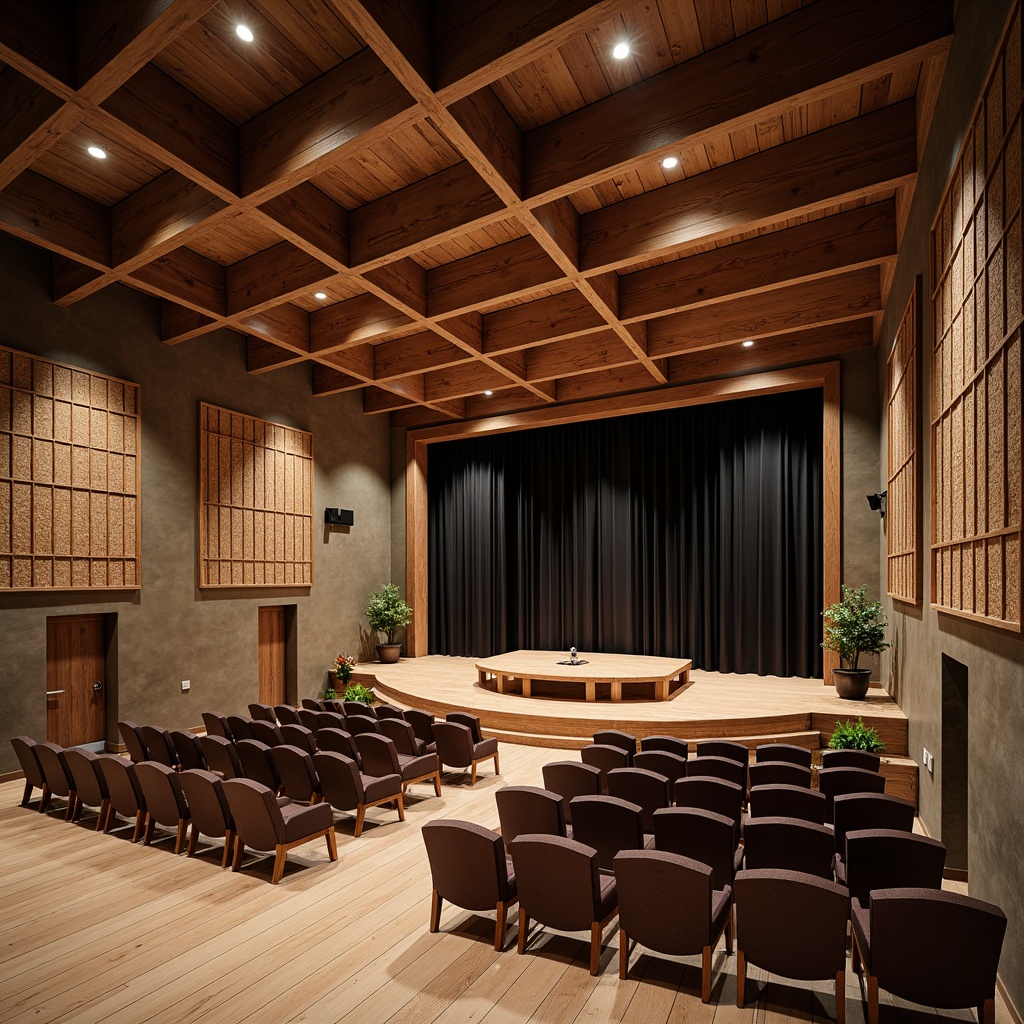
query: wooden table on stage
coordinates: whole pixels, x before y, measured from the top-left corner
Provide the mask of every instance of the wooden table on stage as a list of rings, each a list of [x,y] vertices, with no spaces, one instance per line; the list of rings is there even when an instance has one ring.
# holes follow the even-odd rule
[[[672,682],[678,681],[677,691],[688,684],[692,660],[626,655],[581,653],[577,656],[588,664],[575,666],[557,664],[568,657],[566,652],[519,650],[477,662],[478,680],[481,684],[491,675],[496,679],[498,693],[506,693],[509,683],[514,680],[521,681],[523,697],[530,697],[532,680],[584,683],[587,701],[596,701],[596,684],[610,683],[611,701],[616,702],[622,699],[623,687],[635,683],[655,683],[655,700],[668,700],[673,693]]]

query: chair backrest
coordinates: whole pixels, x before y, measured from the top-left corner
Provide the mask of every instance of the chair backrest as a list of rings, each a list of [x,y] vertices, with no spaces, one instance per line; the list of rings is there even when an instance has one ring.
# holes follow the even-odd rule
[[[207,735],[214,736],[219,736],[228,739],[232,739],[227,722],[226,716],[213,712],[205,711],[201,713]]]
[[[431,872],[432,886],[442,898],[459,907],[474,911],[493,910],[499,901],[507,903],[515,893],[509,882],[506,857],[501,835],[480,825],[460,820],[449,819],[426,821],[421,830]]]
[[[151,817],[163,826],[176,826],[180,820],[190,818],[188,806],[175,771],[162,763],[152,760],[135,765],[135,770],[146,801],[146,807]]]
[[[313,698],[305,697],[301,699],[301,707],[308,710],[317,711],[325,710],[325,701]]]
[[[582,748],[580,752],[582,763],[595,767],[600,771],[601,777],[602,789],[607,792],[607,773],[613,769],[629,767],[630,757],[628,752],[619,747],[606,744],[592,744]]]
[[[827,799],[821,792],[790,785],[754,786],[750,790],[749,811],[752,817],[768,816],[797,818],[817,824],[824,824]]]
[[[269,788],[275,791],[281,783],[272,758],[271,748],[267,745],[254,739],[240,741],[235,744],[243,772],[245,777]]]
[[[575,761],[560,761],[546,764],[542,767],[542,775],[545,789],[556,793],[562,798],[567,822],[571,823],[571,801],[575,796],[600,795],[602,791],[601,771],[594,766]]]
[[[249,715],[253,721],[263,721],[276,724],[277,718],[273,707],[269,704],[255,703],[248,704]]]
[[[699,754],[687,761],[687,775],[713,777],[734,783],[746,792],[746,782],[747,766],[733,759],[721,757],[716,755],[705,755]]]
[[[884,793],[885,777],[879,773],[855,767],[837,767],[835,768],[824,768],[818,772],[819,790],[826,798],[826,822],[833,821],[833,806],[835,797],[846,794],[859,793]]]
[[[320,750],[313,758],[320,784],[321,791],[326,801],[339,810],[351,810],[363,801],[365,792],[360,774],[355,760],[339,752]]]
[[[101,770],[97,755],[83,748],[72,747],[65,750],[65,760],[72,777],[79,800],[88,806],[99,806],[108,796],[107,786]]]
[[[330,728],[340,729],[351,732],[347,724],[347,720],[346,716],[336,711],[325,710],[314,712],[316,725],[315,732],[319,732],[321,729]],[[304,720],[303,724],[307,724]]]
[[[659,773],[640,768],[621,768],[610,771],[607,776],[608,795],[629,801],[639,805],[643,809],[645,833],[654,833],[654,814],[657,809],[668,807],[671,803],[671,792],[669,779]]]
[[[39,741],[35,746],[35,751],[49,790],[54,795],[61,797],[68,797],[74,788],[74,781],[67,763],[64,748],[49,741]]]
[[[198,736],[190,731],[184,730],[175,730],[170,733],[179,765],[184,769],[206,769],[207,765],[206,759]]]
[[[656,750],[662,750],[679,755],[685,760],[689,754],[689,745],[687,741],[673,736],[656,734],[643,737],[641,741],[641,750],[646,752]]]
[[[150,759],[171,768],[175,768],[178,763],[173,741],[169,731],[159,727],[144,724],[141,728],[143,739],[149,751]]]
[[[782,869],[806,873],[829,879],[833,877],[832,865],[833,837],[827,826],[787,817],[759,817],[748,819],[744,826],[744,866],[749,869]]]
[[[243,716],[237,715],[226,715],[227,728],[232,738],[236,743],[245,739],[254,739],[251,726],[251,720]]]
[[[812,768],[785,761],[760,761],[750,765],[748,770],[750,786],[761,785],[790,785],[799,786],[810,789],[812,780]]]
[[[446,715],[445,721],[450,723],[463,725],[469,728],[473,744],[481,742],[483,738],[481,728],[481,722],[479,716],[466,712],[451,712]]]
[[[283,743],[306,750],[311,755],[316,752],[317,747],[314,732],[302,725],[289,723],[280,727]]]
[[[619,924],[631,939],[658,951],[681,956],[698,954],[711,943],[713,885],[711,868],[697,860],[665,851],[640,849],[621,852],[614,861],[619,907]]]
[[[685,778],[676,780],[674,787],[674,802],[676,806],[709,811],[729,817],[738,824],[741,818],[743,798],[743,788],[736,783],[710,776],[689,775]]]
[[[178,779],[186,800],[194,826],[204,835],[215,837],[222,837],[233,828],[232,816],[223,787],[223,780],[213,773],[199,769],[186,769],[179,774]]]
[[[394,742],[397,752],[409,756],[417,756],[424,752],[425,744],[417,738],[412,726],[402,718],[384,716],[377,718],[381,734]]]
[[[274,748],[284,742],[279,726],[266,720],[258,719],[254,719],[251,723],[252,738]]]
[[[622,850],[643,849],[645,840],[642,808],[637,804],[614,797],[600,795],[576,796],[571,801],[574,839],[596,850],[600,868],[607,871],[612,869],[615,856]]]
[[[775,974],[807,980],[834,979],[837,973],[845,970],[847,925],[850,909],[850,899],[846,888],[831,881],[803,873],[778,869],[754,869],[737,872],[734,881],[734,897],[736,912],[736,940],[747,961]]]
[[[361,770],[366,776],[381,777],[397,774],[401,776],[401,768],[395,745],[390,739],[378,733],[366,732],[353,735],[353,739],[360,756]]]
[[[937,840],[907,831],[887,829],[863,829],[847,831],[845,838],[845,855],[846,881],[851,897],[867,907],[870,892],[878,889],[901,888],[941,888],[946,852],[944,844]]]
[[[631,765],[633,756],[637,753],[638,746],[636,737],[623,731],[610,729],[596,731],[593,736],[593,743],[597,745],[604,745],[613,746],[626,751],[630,759],[627,764]]]
[[[269,850],[286,841],[284,821],[273,790],[250,779],[233,779],[224,781],[223,787],[239,839],[245,845],[258,850]]]
[[[238,753],[233,743],[229,740],[221,736],[206,735],[198,738],[207,762],[207,770],[218,773],[224,778],[233,778],[244,774]]]
[[[323,710],[331,711],[339,714],[344,715],[344,701],[336,699],[326,699],[321,702],[323,706]]]
[[[404,715],[402,709],[390,704],[382,703],[375,706],[373,710],[375,711],[378,720],[387,719],[399,719],[404,720]]]
[[[699,740],[696,744],[696,757],[710,756],[723,758],[734,761],[746,767],[750,759],[750,751],[748,747],[740,743],[724,740]]]
[[[495,793],[501,835],[506,845],[520,834],[542,834],[566,836],[566,821],[562,798],[556,793],[533,786],[504,786]]]
[[[428,744],[434,742],[432,728],[435,721],[434,715],[419,709],[409,708],[404,713],[405,720],[412,726],[417,738]]]
[[[11,742],[26,780],[35,787],[42,788],[44,784],[43,772],[35,750],[36,741],[27,735],[12,737]]]
[[[732,883],[738,838],[734,820],[726,816],[703,810],[673,807],[655,811],[654,818],[655,849],[693,859],[712,868],[712,889],[721,890]]]
[[[757,745],[755,752],[755,763],[766,761],[774,762],[782,761],[810,768],[812,760],[812,755],[809,749],[791,744],[776,743]]]
[[[376,712],[372,706],[364,702],[349,700],[342,701],[344,713],[346,717],[355,716],[360,716],[376,718]]]
[[[135,764],[113,754],[99,755],[100,769],[104,777],[112,806],[117,813],[130,818],[146,808],[145,797],[137,776]]]
[[[833,816],[835,844],[834,850],[841,858],[845,858],[845,838],[850,831],[868,829],[885,829],[909,832],[913,830],[916,808],[914,802],[882,793],[851,793],[835,797],[833,804]]]
[[[305,707],[302,707],[296,712],[299,720],[299,724],[303,725],[315,734],[318,730],[319,726],[319,718],[318,720],[319,711]]]
[[[330,751],[340,753],[356,762],[357,766],[361,763],[360,755],[354,741],[354,737],[344,729],[332,728],[320,730],[316,736],[318,751]]]
[[[345,728],[354,736],[362,734],[381,734],[381,730],[380,725],[376,717],[372,716],[356,714],[350,712],[346,715],[345,724]]]
[[[552,928],[569,931],[589,929],[593,921],[601,919],[601,888],[597,852],[590,847],[565,837],[540,835],[520,835],[509,846],[519,892],[520,906],[528,911],[530,917]]]
[[[127,720],[118,721],[118,729],[130,758],[135,764],[149,759],[149,752],[146,746],[140,727],[135,723]]]
[[[687,763],[686,759],[673,752],[653,749],[649,750],[644,749],[633,757],[633,767],[646,769],[662,775],[669,779],[670,784],[674,783],[676,779],[685,777]]]
[[[952,892],[920,888],[875,889],[870,900],[870,970],[880,987],[904,999],[941,1008],[976,1007],[994,996],[997,970],[1007,919],[998,906]]]
[[[274,705],[273,711],[279,724],[283,727],[286,725],[300,725],[301,723],[297,710],[288,704]]]
[[[311,802],[319,793],[319,782],[312,757],[308,750],[285,744],[274,748],[274,760],[284,791],[285,796],[292,800],[302,802]]]
[[[473,754],[473,742],[471,729],[465,724],[447,721],[435,722],[432,729],[438,757],[442,764],[452,767],[467,767],[471,765]]]
[[[828,750],[822,751],[821,758],[821,765],[822,769],[836,767],[854,767],[876,772],[880,770],[881,754],[860,750],[846,749]]]

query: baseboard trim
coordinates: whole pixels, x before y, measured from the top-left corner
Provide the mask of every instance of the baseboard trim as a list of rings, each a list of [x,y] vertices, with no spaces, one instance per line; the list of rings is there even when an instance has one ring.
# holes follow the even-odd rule
[[[1001,978],[997,974],[996,981],[997,990],[1003,999],[1006,1005],[1014,1024],[1024,1024],[1020,1013],[1009,996]]]
[[[0,774],[0,784],[25,778],[24,774],[21,770],[17,771]]]
[[[943,872],[943,877],[950,880],[967,883],[969,882],[968,873],[967,869],[945,868]]]

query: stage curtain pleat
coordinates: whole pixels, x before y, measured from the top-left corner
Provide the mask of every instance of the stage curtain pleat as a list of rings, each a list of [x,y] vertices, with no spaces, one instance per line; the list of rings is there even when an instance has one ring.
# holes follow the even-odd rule
[[[428,463],[429,551],[429,645],[431,653],[481,657],[516,649],[586,650],[692,658],[696,666],[710,670],[793,676],[821,675],[822,540],[822,397],[819,389],[433,444]]]

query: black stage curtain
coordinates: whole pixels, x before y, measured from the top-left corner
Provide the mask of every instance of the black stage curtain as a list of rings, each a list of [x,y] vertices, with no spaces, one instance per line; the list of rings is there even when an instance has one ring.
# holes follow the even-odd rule
[[[481,657],[516,649],[568,649],[692,658],[695,666],[710,670],[806,677],[821,675],[822,539],[822,391],[810,390],[443,443],[429,448],[429,642],[431,653]]]

